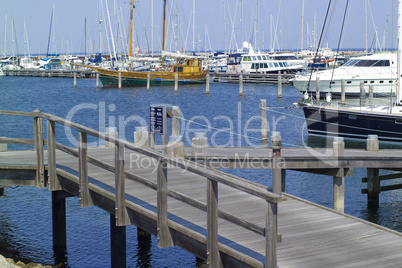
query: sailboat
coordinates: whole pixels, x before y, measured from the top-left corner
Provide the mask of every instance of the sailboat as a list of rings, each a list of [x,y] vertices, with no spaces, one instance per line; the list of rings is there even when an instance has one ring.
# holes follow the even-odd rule
[[[166,0],[164,0],[163,25],[162,58],[162,64],[158,70],[150,72],[150,85],[166,85],[175,83],[175,73],[178,77],[178,84],[195,83],[206,83],[206,71],[202,69],[202,59],[197,57],[180,55],[176,57],[176,61],[169,61],[169,63],[165,63],[165,30],[166,8]],[[118,85],[119,73],[121,77],[121,86],[143,86],[147,84],[148,74],[147,72],[120,70],[114,70],[92,66],[85,66],[94,70],[99,73],[99,76],[104,87],[117,87]],[[130,41],[129,58],[131,57],[131,53],[133,18],[133,11],[134,5],[133,0],[130,3],[131,8],[130,29]]]
[[[354,138],[366,138],[370,135],[377,135],[379,140],[402,142],[402,93],[401,86],[402,64],[402,0],[398,0],[398,53],[398,82],[396,83],[397,101],[393,105],[387,106],[355,107],[350,108],[325,106],[309,104],[303,104],[303,110],[306,119],[308,134],[319,135],[340,136]]]

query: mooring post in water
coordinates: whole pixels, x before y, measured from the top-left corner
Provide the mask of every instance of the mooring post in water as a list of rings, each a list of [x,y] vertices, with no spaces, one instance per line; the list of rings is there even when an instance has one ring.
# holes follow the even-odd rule
[[[67,198],[66,192],[62,191],[52,191],[52,216],[53,238],[53,246],[54,254],[56,258],[56,263],[60,263],[64,260],[66,252],[67,247],[66,228],[66,196]]]
[[[272,159],[272,165],[273,187],[273,192],[277,194],[281,195],[282,191],[282,170],[280,166],[281,148],[281,143],[282,139],[280,133],[280,132],[273,131],[271,137]]]
[[[341,104],[344,105],[345,105],[346,100],[345,95],[345,80],[342,79],[341,82]]]
[[[243,76],[241,73],[239,76],[239,96],[243,96]]]
[[[172,109],[172,136],[179,136],[180,134],[180,119],[181,121],[180,114],[180,110],[179,106],[173,106]]]
[[[282,98],[282,77],[280,74],[278,77],[278,98]]]
[[[147,75],[147,91],[151,90],[150,89],[150,72],[148,72]]]
[[[174,85],[174,92],[177,93],[178,91],[178,75],[179,74],[175,73],[174,78],[175,78]]]
[[[320,101],[320,79],[317,75],[316,80],[316,99],[319,103]]]
[[[345,184],[344,180],[345,176],[344,172],[345,174],[344,168],[339,168],[338,172],[337,173],[333,178],[333,202],[334,210],[335,210],[342,213],[344,212],[344,200]],[[333,144],[333,156],[336,157],[343,156],[345,147],[344,138],[342,137],[334,137]]]
[[[266,99],[260,99],[260,105],[261,123],[261,140],[263,141],[267,141],[267,124]]]
[[[122,82],[121,73],[119,70],[118,77],[118,87],[120,90],[122,86]]]
[[[208,73],[206,76],[206,94],[209,95],[210,80],[210,76]]]
[[[111,267],[115,268],[114,267],[118,268],[122,267],[126,267],[126,227],[124,226],[117,226],[116,223],[115,215],[111,214],[110,215],[110,232],[111,254]]]
[[[366,94],[364,84],[364,82],[360,82],[360,105],[361,107],[365,106],[365,100]]]
[[[99,88],[99,72],[97,72],[96,75],[96,88]]]
[[[367,197],[368,205],[371,206],[378,206],[379,202],[380,186],[379,169],[377,168],[367,168]],[[376,135],[368,135],[367,141],[367,145],[366,150],[372,152],[379,151],[379,143],[378,136]]]
[[[372,106],[373,104],[373,99],[374,95],[373,90],[373,85],[370,85],[369,88],[369,106]]]
[[[77,85],[77,71],[74,71],[74,75],[73,73],[74,79],[74,86],[76,89]]]
[[[1,188],[0,186],[0,197],[4,197],[5,196],[5,192],[4,188]]]

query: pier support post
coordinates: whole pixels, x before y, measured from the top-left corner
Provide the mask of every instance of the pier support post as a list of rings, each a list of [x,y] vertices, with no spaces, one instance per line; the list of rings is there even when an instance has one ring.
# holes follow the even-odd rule
[[[341,104],[344,105],[345,105],[346,100],[345,95],[345,80],[342,79],[341,82]]]
[[[218,244],[218,184],[215,180],[207,179],[207,261],[208,267],[215,267],[219,268],[223,266],[219,251]]]
[[[279,99],[282,98],[282,77],[280,74],[278,77],[278,97]]]
[[[87,142],[87,133],[79,131],[81,132],[77,133],[79,134],[79,146],[78,150],[79,154],[79,195],[80,207],[84,207],[93,206],[93,203],[92,198],[89,192],[88,185],[88,169]]]
[[[4,197],[5,195],[5,189],[0,187],[0,197]]]
[[[195,132],[192,141],[191,152],[192,156],[203,156],[207,155],[207,150],[208,144],[207,137],[206,137],[204,132]]]
[[[147,75],[147,91],[150,91],[150,72],[148,72]]]
[[[121,89],[122,85],[121,72],[119,72],[118,75],[118,89]]]
[[[167,163],[160,160],[158,164],[157,179],[157,230],[158,247],[163,248],[173,246],[173,242],[168,225],[168,205],[167,194],[168,190],[167,183]]]
[[[184,149],[184,144],[182,140],[182,136],[170,136],[169,138],[169,142],[167,146],[167,154],[172,157],[184,158],[185,154]]]
[[[261,123],[261,137],[262,141],[267,141],[267,120],[266,103],[266,99],[260,99],[260,105]]]
[[[177,93],[178,91],[178,73],[175,73],[174,78],[175,78],[174,87],[174,92]]]
[[[281,147],[281,143],[282,139],[280,135],[280,132],[274,132],[276,131],[272,132],[271,140],[272,156],[272,167],[273,187],[273,192],[279,195],[283,194],[282,193],[282,170],[280,166]]]
[[[366,94],[364,86],[364,82],[360,82],[360,104],[361,108],[363,106],[365,106],[365,100]]]
[[[265,240],[266,244],[265,263],[265,267],[274,268],[278,267],[277,264],[277,240],[278,232],[277,234],[278,218],[278,204],[274,203],[267,202],[268,210],[267,208],[266,223],[266,228]]]
[[[209,95],[210,81],[210,76],[208,73],[206,76],[206,94]]]
[[[44,188],[45,184],[44,169],[44,151],[43,130],[43,118],[39,115],[38,117],[34,117],[34,135],[36,154],[37,171],[36,174],[36,187],[40,188]],[[41,111],[37,110],[32,111],[38,113]]]
[[[345,184],[344,180],[345,176],[344,172],[345,173],[343,168],[340,168],[337,175],[333,176],[333,204],[334,210],[335,210],[342,213],[344,212],[344,202]],[[344,139],[341,137],[334,137],[333,146],[333,156],[337,157],[339,156],[343,156],[344,154],[344,150],[345,146]]]
[[[373,85],[370,85],[369,88],[369,106],[372,106],[373,104],[373,99],[374,95],[373,90]]]
[[[320,79],[317,75],[316,80],[316,99],[319,103],[320,101]]]
[[[111,267],[116,268],[126,267],[126,227],[124,226],[116,226],[116,220],[114,215],[110,213],[110,227],[111,261]]]
[[[142,229],[138,227],[137,228],[137,238],[138,252],[138,256],[139,260],[138,263],[140,263],[145,267],[152,267],[151,263],[149,262],[151,261],[149,257],[150,255],[152,245],[152,241],[151,234]]]
[[[149,148],[149,134],[148,129],[146,126],[143,126],[139,127],[135,127],[134,136],[134,145],[137,146],[141,148]]]
[[[377,207],[379,203],[379,195],[381,190],[380,185],[379,173],[379,169],[375,168],[367,168],[367,197],[368,205],[371,206]],[[376,135],[368,135],[367,144],[367,151],[379,151],[379,145],[378,136]]]
[[[74,80],[74,88],[78,87],[77,86],[77,71],[74,71],[74,76],[73,74]]]
[[[66,196],[64,191],[52,191],[52,219],[53,241],[53,246],[54,254],[56,258],[55,263],[62,263],[65,258],[66,248],[67,250],[66,226]]]
[[[99,72],[97,72],[96,75],[96,88],[99,88]]]
[[[243,76],[241,73],[239,76],[239,96],[243,96]]]
[[[49,191],[63,190],[62,189],[60,183],[57,177],[56,170],[56,151],[55,130],[55,122],[48,119],[47,122],[47,141],[48,163],[48,174],[49,188],[48,186]]]

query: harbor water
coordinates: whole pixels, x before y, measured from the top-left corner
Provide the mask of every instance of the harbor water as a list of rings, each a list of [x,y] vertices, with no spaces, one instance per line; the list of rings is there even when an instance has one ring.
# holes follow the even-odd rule
[[[149,105],[179,106],[182,114],[181,126],[184,145],[189,145],[195,132],[206,132],[210,146],[261,146],[260,117],[260,99],[267,99],[268,138],[273,130],[281,133],[283,147],[309,147],[312,152],[320,156],[314,149],[318,147],[330,147],[333,139],[322,137],[308,137],[302,110],[294,107],[293,103],[301,99],[301,95],[295,87],[283,87],[282,99],[277,99],[277,86],[244,84],[243,97],[239,97],[239,86],[235,84],[219,83],[211,83],[209,96],[205,94],[205,85],[188,85],[180,86],[176,94],[173,86],[153,86],[148,92],[145,87],[131,88],[96,88],[95,79],[79,79],[75,89],[70,78],[13,77],[0,77],[0,109],[30,112],[37,109],[42,112],[56,115],[104,132],[107,127],[117,127],[120,137],[132,141],[135,127],[142,126],[149,126]],[[10,187],[5,189],[6,197],[0,199],[0,254],[23,260],[50,265],[54,265],[52,242],[51,192],[46,189],[37,189],[33,187]],[[67,198],[67,249],[64,267],[110,267],[110,258],[109,214],[96,207],[80,208],[78,197]],[[366,169],[355,169],[353,177],[345,177],[345,213],[402,232],[402,190],[384,192],[380,193],[380,203],[378,208],[367,207],[367,196],[361,193],[361,189],[367,187],[360,179],[366,176]],[[137,243],[137,229],[133,226],[127,226],[127,266],[132,267],[198,267],[195,256],[175,247],[162,249],[157,248],[156,236]],[[301,198],[332,208],[332,177],[292,171],[286,173],[286,192]],[[8,116],[0,116],[0,136],[23,138],[33,138],[33,118],[20,118]],[[272,187],[271,170],[224,170],[241,177],[270,187]],[[77,133],[67,131],[59,125],[56,129],[57,141],[71,147],[77,147]],[[346,140],[346,148],[365,148],[365,141]],[[380,148],[402,148],[402,144],[380,143]],[[8,145],[9,150],[33,149],[29,146]],[[103,145],[94,138],[87,137],[91,146]],[[381,182],[383,186],[397,180]]]

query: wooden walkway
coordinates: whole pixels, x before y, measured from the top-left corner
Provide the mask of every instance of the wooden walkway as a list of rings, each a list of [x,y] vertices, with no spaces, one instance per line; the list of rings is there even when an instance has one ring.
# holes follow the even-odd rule
[[[201,163],[182,159],[174,159],[151,150],[138,148],[129,143],[48,114],[32,113],[21,113],[17,115],[34,116],[35,140],[0,138],[1,143],[12,143],[35,144],[36,148],[41,148],[41,118],[47,119],[48,125],[47,150],[19,151],[0,152],[0,186],[27,185],[44,187],[48,184],[49,190],[79,197],[81,207],[95,205],[111,214],[119,226],[133,224],[150,233],[158,236],[158,247],[178,246],[207,261],[210,267],[363,267],[397,267],[402,261],[402,234],[333,210],[284,194],[283,198],[269,191],[265,187],[205,166]],[[363,161],[377,161],[376,168],[388,167],[392,165],[400,166],[401,154],[390,155],[385,159],[381,152],[365,153],[361,151],[349,151],[342,157],[327,156],[319,159],[301,149],[282,149],[282,160],[288,169],[305,169],[313,173],[322,169],[326,172],[339,168],[346,169],[357,166],[364,166]],[[273,160],[271,149],[234,148],[230,149],[208,148],[208,156],[196,159],[209,165],[216,163],[229,163],[228,167],[247,156],[255,157],[248,163],[266,164]],[[54,123],[65,124],[79,131],[80,147],[73,149],[54,142]],[[97,147],[86,148],[86,137],[85,133],[112,142],[116,148]],[[236,157],[236,153],[244,154]],[[222,158],[234,159],[228,161]]]

